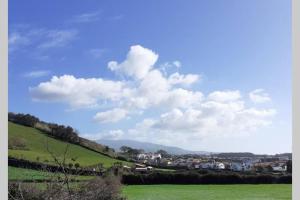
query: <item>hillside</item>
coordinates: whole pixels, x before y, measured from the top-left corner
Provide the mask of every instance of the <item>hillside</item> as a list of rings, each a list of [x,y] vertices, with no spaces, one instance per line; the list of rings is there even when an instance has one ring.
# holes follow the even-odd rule
[[[79,136],[77,131],[73,129],[73,128],[69,126],[61,125],[54,123],[45,122],[34,116],[29,114],[15,113],[9,112],[8,115],[8,121],[21,125],[28,127],[36,128],[37,129],[41,131],[45,134],[56,139],[60,140],[74,144],[79,145],[86,148],[108,156],[111,157],[116,157],[116,155],[113,150],[107,146],[100,144],[90,140],[88,140]]]
[[[53,160],[46,148],[48,141],[48,146],[51,152],[58,156],[62,156],[67,144],[69,144],[69,148],[66,157],[66,163],[78,163],[82,166],[90,166],[102,163],[104,167],[109,167],[116,162],[121,162],[118,160],[94,151],[90,150],[79,145],[68,143],[61,140],[55,139],[38,130],[37,129],[21,125],[10,122],[8,122],[9,149],[8,153],[10,157],[21,158],[32,161],[47,162],[52,163]],[[126,163],[129,165],[131,163]]]
[[[181,155],[182,154],[201,154],[206,155],[210,154],[210,152],[202,151],[192,151],[184,149],[177,147],[161,145],[147,142],[142,142],[131,140],[114,140],[103,139],[96,141],[99,143],[110,146],[110,147],[116,149],[114,150],[119,151],[120,147],[123,146],[128,146],[132,148],[140,149],[144,149],[146,153],[147,152],[155,152],[159,150],[164,150],[171,154]]]

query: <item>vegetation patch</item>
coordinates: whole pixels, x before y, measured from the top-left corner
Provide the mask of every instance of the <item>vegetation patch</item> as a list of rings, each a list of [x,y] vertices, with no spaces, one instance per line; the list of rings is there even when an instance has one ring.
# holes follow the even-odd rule
[[[17,150],[28,150],[30,149],[26,147],[26,140],[22,138],[15,137],[11,137],[8,142],[8,149]]]

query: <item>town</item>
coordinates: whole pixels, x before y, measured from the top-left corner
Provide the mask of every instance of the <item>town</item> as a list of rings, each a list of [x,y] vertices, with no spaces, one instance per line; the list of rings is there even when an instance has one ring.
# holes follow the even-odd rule
[[[139,172],[148,171],[153,169],[153,167],[161,168],[174,169],[184,169],[189,170],[198,169],[218,171],[248,172],[267,173],[287,173],[291,172],[291,160],[292,154],[263,155],[257,155],[249,153],[226,153],[203,155],[190,154],[184,155],[169,155],[165,150],[160,150],[154,153],[150,152],[146,153],[142,150],[138,150],[127,147],[123,147],[123,151],[121,155],[132,158],[130,160],[136,163],[135,167],[135,171]]]

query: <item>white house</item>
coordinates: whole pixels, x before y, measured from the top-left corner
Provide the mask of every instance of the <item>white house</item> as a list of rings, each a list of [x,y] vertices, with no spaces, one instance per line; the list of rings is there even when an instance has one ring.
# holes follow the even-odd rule
[[[225,169],[225,164],[220,162],[215,162],[214,164],[214,168],[217,169],[221,170]]]
[[[283,172],[287,171],[287,165],[285,164],[279,163],[281,164],[272,165],[272,168],[274,172]]]

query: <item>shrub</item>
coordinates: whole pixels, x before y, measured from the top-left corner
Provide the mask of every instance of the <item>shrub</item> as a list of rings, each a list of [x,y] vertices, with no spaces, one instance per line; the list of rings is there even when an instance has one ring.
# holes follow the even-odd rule
[[[79,192],[79,199],[90,200],[125,200],[125,198],[120,195],[121,193],[121,184],[119,179],[115,176],[110,175],[110,176],[103,178],[98,177],[90,181],[82,187]]]
[[[39,200],[43,199],[43,192],[34,185],[33,184],[23,183],[19,182],[21,183],[9,183],[8,186],[8,192],[9,200],[31,200]]]
[[[70,168],[74,167],[73,166],[73,163],[69,163],[68,166]]]
[[[38,188],[34,184],[24,183],[9,183],[8,191],[9,193],[9,199],[14,200],[46,200],[50,199],[61,200],[126,200],[121,194],[121,184],[119,178],[114,176],[109,176],[107,177],[98,177],[93,180],[87,182],[79,185],[78,188],[70,188],[64,187],[63,183],[59,182],[54,182],[48,183],[46,189]]]
[[[75,163],[74,167],[76,168],[76,169],[80,167],[80,164],[79,163]]]
[[[24,139],[20,138],[12,137],[14,138],[10,138],[8,141],[8,147],[9,149],[18,150],[28,150],[28,148],[26,146],[26,141]]]

